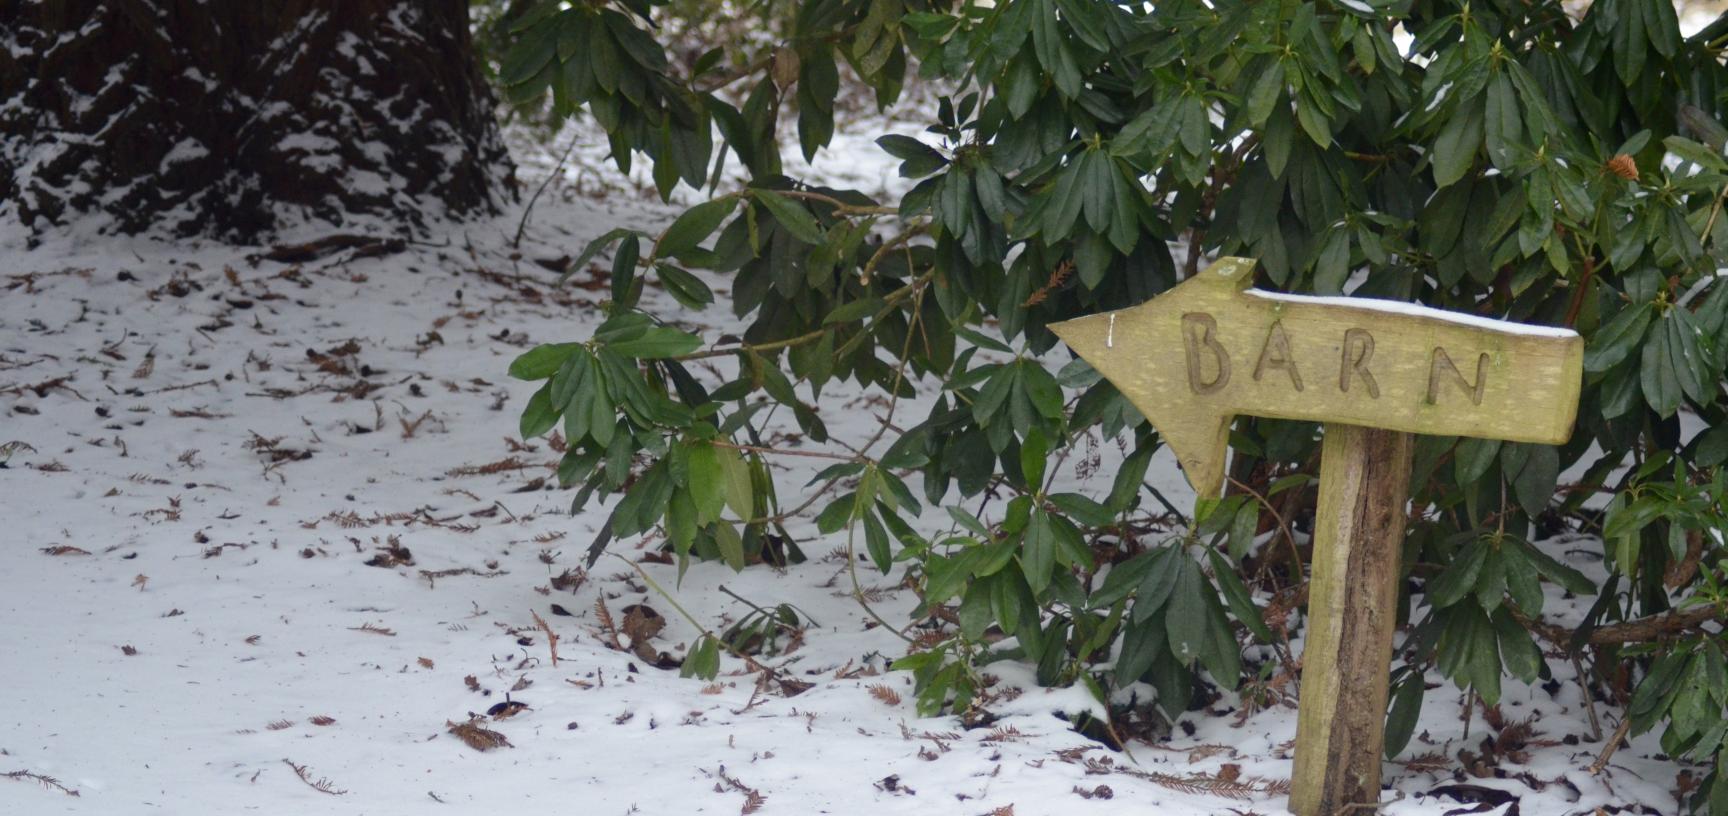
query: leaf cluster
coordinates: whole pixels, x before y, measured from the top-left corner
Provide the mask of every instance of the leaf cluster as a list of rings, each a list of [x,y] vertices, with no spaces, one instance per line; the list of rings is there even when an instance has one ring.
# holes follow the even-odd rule
[[[1300,589],[1300,545],[1286,523],[1312,495],[1318,432],[1304,423],[1242,419],[1232,432],[1234,490],[1185,514],[1143,484],[1158,437],[1118,392],[1081,362],[1062,363],[1048,323],[1144,301],[1196,272],[1208,254],[1257,257],[1266,289],[1388,298],[1582,332],[1588,345],[1577,434],[1562,447],[1425,437],[1418,444],[1406,568],[1419,592],[1403,597],[1401,614],[1416,624],[1394,697],[1392,743],[1407,740],[1427,665],[1491,700],[1507,674],[1527,683],[1548,671],[1535,640],[1546,594],[1597,595],[1586,629],[1713,597],[1715,542],[1715,467],[1728,460],[1728,286],[1718,281],[1728,230],[1722,59],[1728,17],[1685,37],[1667,0],[1601,0],[1579,10],[1554,0],[1175,1],[1147,6],[1086,0],[1019,0],[986,6],[927,0],[806,0],[765,45],[746,43],[681,64],[651,35],[655,7],[634,1],[543,3],[520,21],[500,79],[516,100],[550,93],[559,110],[587,110],[608,133],[621,168],[646,155],[662,196],[683,185],[708,197],[658,235],[619,231],[590,244],[581,263],[612,251],[614,287],[607,323],[589,341],[538,348],[532,371],[552,379],[524,415],[524,434],[566,423],[568,483],[624,495],[613,514],[612,535],[662,528],[679,551],[741,564],[763,558],[787,516],[807,513],[883,571],[905,566],[921,588],[919,615],[955,622],[949,639],[907,658],[929,707],[975,699],[974,665],[1010,657],[1034,662],[1046,682],[1149,683],[1160,706],[1176,713],[1276,654],[1282,628],[1269,626],[1256,598]],[[913,79],[942,88],[924,134],[878,139],[912,187],[893,202],[786,176],[779,135],[793,131],[807,159],[832,140],[843,72],[891,106]],[[819,394],[841,380],[881,392],[889,404],[879,432],[861,448],[800,450],[836,461],[806,487],[802,506],[783,508],[763,457],[792,454],[762,439],[769,420],[789,412],[808,442],[827,443]],[[1666,721],[1678,744],[1713,744],[1712,696],[1669,694],[1682,676],[1712,682],[1709,653],[1666,641],[1602,656],[1647,674],[1631,702],[1642,722]],[[714,301],[703,280],[725,279],[745,332],[711,346],[640,308],[644,273],[690,310]],[[1124,459],[1105,492],[1057,489],[1058,462],[1098,437],[1124,440]],[[1531,542],[1565,527],[1603,534],[1611,579],[1600,587]],[[700,383],[684,362],[729,357],[725,383]],[[1697,805],[1728,813],[1728,777],[1714,774]],[[747,170],[747,185],[718,191],[728,160]],[[918,517],[940,507],[954,526],[934,536]],[[922,418],[896,417],[911,396],[926,396]],[[1680,416],[1697,416],[1711,431],[1687,434]]]

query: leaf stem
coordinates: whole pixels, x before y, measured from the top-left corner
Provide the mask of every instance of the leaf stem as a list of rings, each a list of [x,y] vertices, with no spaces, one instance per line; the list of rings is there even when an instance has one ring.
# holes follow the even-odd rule
[[[899,208],[877,205],[865,205],[851,204],[829,195],[810,191],[776,189],[771,192],[787,197],[816,201],[829,204],[834,207],[832,214],[837,217],[844,215],[899,215]]]
[[[645,582],[703,635],[711,638],[730,653],[741,660],[753,671],[759,671],[774,674],[778,672],[741,651],[715,634],[699,621],[668,592],[650,576],[641,565],[618,553],[610,553],[634,569]]]
[[[725,356],[745,351],[761,353],[799,346],[818,341],[828,332],[837,327],[827,326],[786,339],[755,344],[741,344],[737,346],[718,349],[711,349],[668,358],[681,362]],[[886,296],[884,300],[884,308],[873,317],[873,321],[884,317],[902,300],[916,291],[933,276],[932,270]],[[837,357],[842,356],[852,348],[855,341],[865,335],[861,334],[835,353]]]
[[[847,455],[832,453],[824,451],[804,451],[753,445],[741,445],[734,443],[716,440],[711,443],[715,447],[727,448],[744,452],[827,459],[849,463],[859,461],[862,457],[855,455]]]

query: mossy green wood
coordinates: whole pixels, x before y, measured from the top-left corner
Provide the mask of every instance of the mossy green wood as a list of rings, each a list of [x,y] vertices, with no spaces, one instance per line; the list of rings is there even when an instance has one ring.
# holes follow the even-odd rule
[[[1409,304],[1365,299],[1305,297],[1246,291],[1255,261],[1225,257],[1168,292],[1142,305],[1053,324],[1051,330],[1120,390],[1151,421],[1178,458],[1190,483],[1203,496],[1216,495],[1222,483],[1229,426],[1235,414],[1330,422],[1418,433],[1558,444],[1570,437],[1578,403],[1584,342],[1573,332],[1477,318]]]

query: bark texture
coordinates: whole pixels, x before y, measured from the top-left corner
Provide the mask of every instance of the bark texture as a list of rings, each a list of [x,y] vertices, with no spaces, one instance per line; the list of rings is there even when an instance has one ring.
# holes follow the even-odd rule
[[[1411,434],[1330,423],[1324,429],[1309,608],[1308,640],[1304,653],[1290,810],[1299,816],[1337,816],[1370,811],[1378,806],[1390,663],[1413,446]]]
[[[381,222],[416,234],[439,218],[492,212],[512,190],[512,171],[493,116],[494,100],[473,55],[466,0],[276,0],[266,3],[219,0],[0,0],[0,216],[18,218],[38,236],[85,213],[102,214],[102,231],[132,234],[150,231],[250,242],[286,226],[313,220],[340,226]]]

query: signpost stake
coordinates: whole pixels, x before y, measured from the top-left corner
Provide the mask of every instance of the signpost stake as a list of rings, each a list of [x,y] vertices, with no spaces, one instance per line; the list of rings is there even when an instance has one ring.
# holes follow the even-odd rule
[[[1299,816],[1327,816],[1344,813],[1350,805],[1378,803],[1380,794],[1383,731],[1388,693],[1387,682],[1396,617],[1399,572],[1413,447],[1411,434],[1328,422],[1324,427],[1318,504],[1313,539],[1313,557],[1290,810]]]

